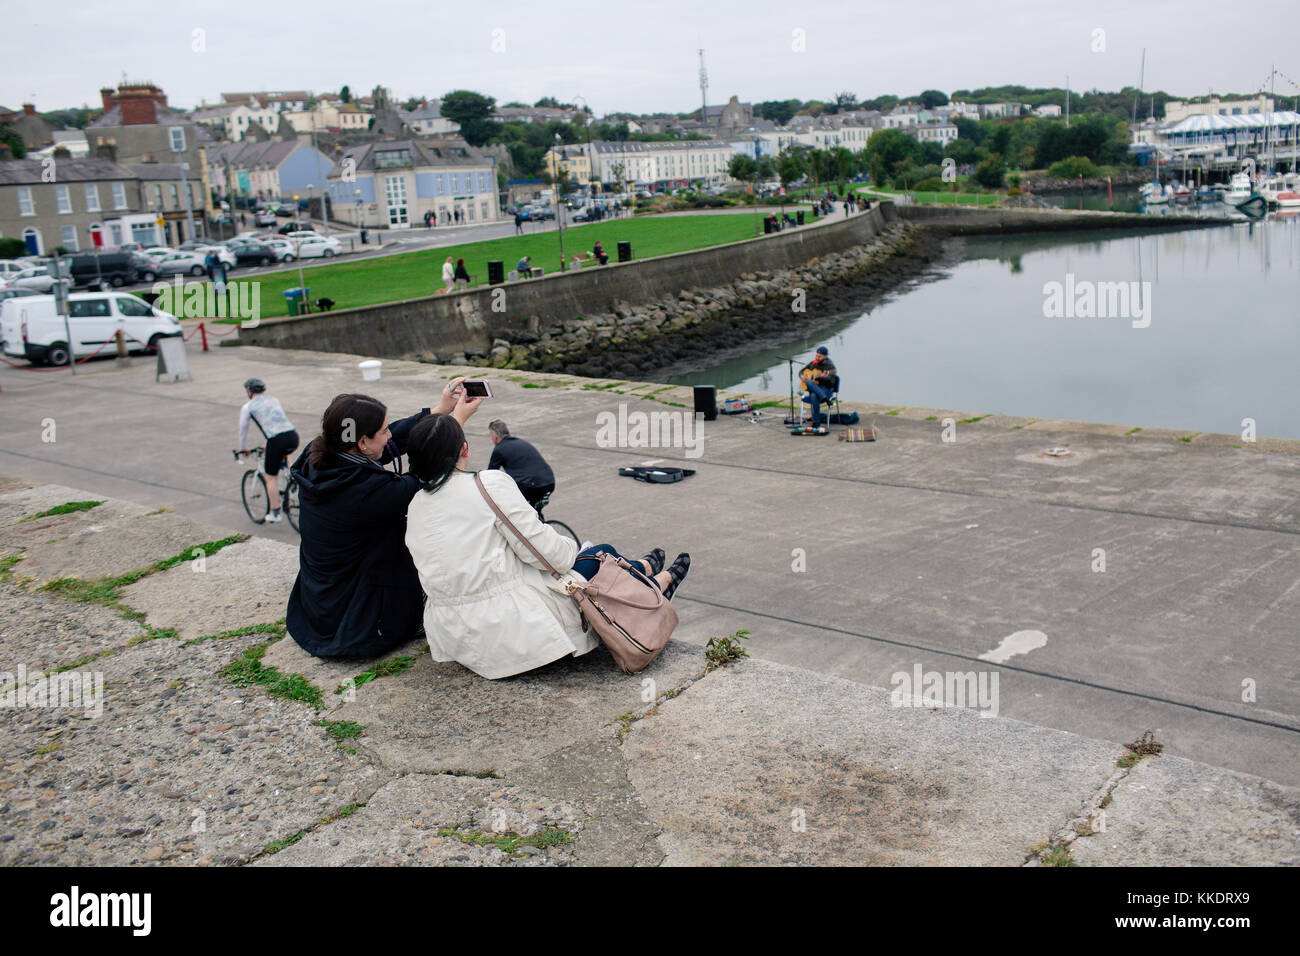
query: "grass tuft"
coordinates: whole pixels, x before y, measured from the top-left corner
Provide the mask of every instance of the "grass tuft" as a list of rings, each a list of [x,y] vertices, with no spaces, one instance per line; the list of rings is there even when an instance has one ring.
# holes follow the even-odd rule
[[[751,633],[747,630],[738,630],[733,635],[719,638],[710,638],[705,646],[706,668],[706,673],[744,657],[749,657],[748,651],[739,643],[748,639]]]
[[[41,518],[93,509],[103,503],[102,501],[89,501],[73,501],[62,504],[37,514],[31,515],[20,519],[18,523],[30,522]]]
[[[533,835],[525,837],[513,832],[499,833],[468,832],[453,828],[439,828],[437,832],[440,837],[454,837],[469,845],[480,846],[495,846],[508,854],[514,854],[521,846],[531,846],[540,849],[572,843],[572,836],[566,830],[555,828],[542,830]]]
[[[250,648],[221,670],[221,675],[237,686],[261,686],[268,694],[305,703],[317,710],[324,708],[322,691],[300,674],[283,674],[275,668],[262,665],[261,660],[269,646],[268,642]]]

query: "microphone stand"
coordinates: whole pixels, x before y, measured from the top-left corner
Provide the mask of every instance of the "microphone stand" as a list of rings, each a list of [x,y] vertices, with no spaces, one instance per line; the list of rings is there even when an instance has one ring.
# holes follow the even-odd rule
[[[793,375],[793,364],[797,357],[788,357],[790,389],[790,413],[783,423],[787,426],[798,425],[803,421],[796,411],[795,400],[795,393]]]

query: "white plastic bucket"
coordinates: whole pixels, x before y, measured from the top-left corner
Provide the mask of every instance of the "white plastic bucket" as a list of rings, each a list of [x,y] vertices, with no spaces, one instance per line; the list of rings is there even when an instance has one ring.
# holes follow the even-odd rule
[[[378,360],[368,360],[358,363],[365,381],[376,381],[380,379],[381,373],[382,361]]]

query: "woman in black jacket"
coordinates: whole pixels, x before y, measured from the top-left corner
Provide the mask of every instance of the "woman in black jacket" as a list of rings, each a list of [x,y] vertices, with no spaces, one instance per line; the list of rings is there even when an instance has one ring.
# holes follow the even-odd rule
[[[421,632],[423,592],[404,540],[407,507],[421,484],[412,475],[398,475],[382,467],[405,453],[407,438],[414,424],[432,412],[428,407],[410,417],[389,423],[386,406],[372,397],[356,394],[337,395],[322,417],[322,431],[291,467],[300,489],[300,570],[287,605],[287,631],[302,648],[315,657],[378,656],[416,637]],[[435,412],[450,414],[464,425],[482,400],[466,397],[457,378],[445,387]]]

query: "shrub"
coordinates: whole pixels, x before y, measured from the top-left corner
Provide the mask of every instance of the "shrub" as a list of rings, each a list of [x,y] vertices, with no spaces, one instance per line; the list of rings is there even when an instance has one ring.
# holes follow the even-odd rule
[[[939,192],[947,190],[947,186],[940,177],[930,177],[920,181],[915,184],[914,189],[919,192]]]
[[[1001,188],[1005,171],[1005,167],[1001,156],[997,154],[992,154],[978,164],[973,177],[978,184],[986,188],[995,189]]]
[[[21,239],[9,237],[0,238],[0,259],[12,259],[27,255],[26,243]]]
[[[1048,171],[1050,176],[1058,178],[1075,179],[1081,176],[1085,178],[1096,178],[1100,172],[1098,168],[1089,158],[1081,156],[1070,156],[1051,165]]]

